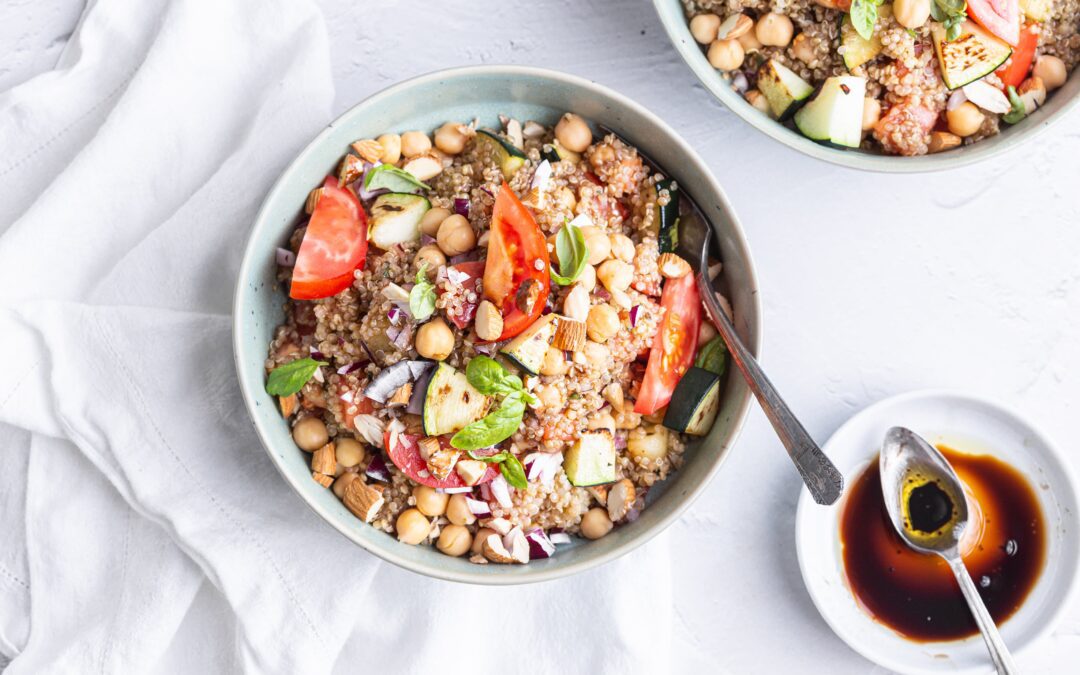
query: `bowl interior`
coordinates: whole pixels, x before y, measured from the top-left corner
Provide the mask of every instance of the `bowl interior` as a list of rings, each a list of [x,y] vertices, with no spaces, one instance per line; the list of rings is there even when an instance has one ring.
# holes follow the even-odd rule
[[[241,388],[259,436],[284,477],[311,507],[343,534],[385,560],[434,577],[480,583],[520,583],[552,578],[591,567],[626,552],[661,530],[702,490],[729,450],[744,420],[750,395],[740,378],[728,378],[718,419],[710,435],[687,450],[685,465],[657,489],[650,491],[650,505],[636,522],[620,527],[598,542],[561,546],[555,557],[521,566],[477,565],[442,555],[430,547],[407,546],[359,521],[326,489],[312,481],[307,456],[296,447],[272,397],[264,393],[264,358],[273,330],[282,321],[284,296],[274,279],[274,248],[282,246],[300,217],[307,192],[333,170],[351,141],[391,131],[432,130],[446,121],[479,119],[482,126],[498,127],[498,114],[552,124],[569,109],[619,132],[665,167],[669,167],[682,187],[696,198],[714,224],[725,264],[724,271],[740,334],[756,353],[759,342],[759,307],[752,263],[740,227],[723,194],[699,158],[665,125],[638,105],[592,83],[553,72],[512,67],[480,67],[434,73],[395,86],[363,102],[332,123],[293,162],[271,190],[254,224],[239,276],[234,309],[234,345]]]
[[[857,169],[886,172],[923,172],[956,168],[989,158],[1029,140],[1074,107],[1080,99],[1080,77],[1071,77],[1065,85],[1048,97],[1046,104],[1018,124],[993,137],[943,153],[918,157],[894,157],[853,150],[844,150],[819,144],[776,122],[751,106],[708,62],[701,48],[690,33],[681,0],[653,0],[660,19],[673,45],[705,87],[731,110],[757,129],[774,139],[800,152],[832,163]]]
[[[999,627],[1007,645],[1015,653],[1021,652],[1052,628],[1075,584],[1080,556],[1080,535],[1075,486],[1061,456],[1048,439],[1013,412],[993,402],[949,392],[917,392],[881,402],[860,413],[843,425],[828,442],[824,450],[835,460],[849,486],[875,458],[886,430],[893,425],[908,426],[932,443],[944,443],[960,451],[975,454],[992,454],[1019,469],[1037,494],[1048,532],[1045,564],[1036,584],[1020,609]],[[862,655],[890,669],[904,673],[988,672],[992,669],[983,640],[978,634],[959,641],[924,643],[910,642],[876,621],[858,605],[845,579],[838,533],[843,501],[828,509],[816,508],[806,494],[800,500],[796,529],[798,554],[804,580],[819,611],[836,633]]]

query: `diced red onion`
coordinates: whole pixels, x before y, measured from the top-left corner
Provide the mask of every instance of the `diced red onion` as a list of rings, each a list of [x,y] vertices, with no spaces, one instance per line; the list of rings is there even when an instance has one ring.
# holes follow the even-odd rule
[[[421,245],[424,246],[435,244],[437,240],[435,237],[426,234],[422,234],[421,239]]]
[[[404,329],[403,327],[389,326],[385,331],[387,337],[391,342],[395,342]]]
[[[310,357],[318,361],[325,361],[327,360],[324,354],[318,350],[313,346],[309,347]]]
[[[412,337],[412,332],[406,325],[393,341],[394,345],[400,350],[405,351],[409,348]]]
[[[313,377],[319,384],[325,383],[325,378],[322,372],[322,367],[317,367],[313,373]]]
[[[355,392],[350,389],[339,395],[339,399],[344,403],[348,404],[352,404],[354,402]]]
[[[550,314],[554,311],[553,308],[546,304],[542,311],[542,315],[546,315]]]
[[[732,79],[732,85],[737,92],[744,93],[749,89],[749,83],[745,75],[741,72],[737,72]]]
[[[621,450],[627,448],[627,439],[625,434],[617,434],[614,438],[614,448],[617,450]]]
[[[480,494],[482,499],[486,502],[490,502],[492,498],[490,487],[488,483],[483,483],[479,485],[480,489]]]
[[[629,320],[632,327],[636,325],[639,315],[640,311],[640,305],[634,305],[629,312]]]
[[[367,477],[380,482],[391,483],[391,475],[387,465],[381,454],[375,454],[365,471]]]
[[[470,276],[464,272],[453,267],[447,267],[446,270],[447,279],[451,282],[455,284],[461,285],[470,279]]]
[[[464,198],[455,198],[453,205],[454,212],[457,214],[467,218],[469,214],[470,203],[468,199]]]
[[[487,343],[485,344],[478,344],[474,345],[474,349],[479,353],[490,356],[495,352],[496,346],[494,343]]]
[[[552,544],[558,545],[571,544],[571,537],[566,533],[562,531],[556,532],[553,531],[547,535],[549,540]]]
[[[356,371],[362,368],[363,364],[362,362],[356,361],[348,364],[337,369],[337,373],[340,375],[346,375]]]
[[[296,256],[291,250],[278,247],[276,251],[275,259],[277,264],[284,267],[291,267],[295,264]]]
[[[510,486],[500,472],[490,484],[491,493],[500,506],[507,509],[512,508],[513,504],[510,494]]]
[[[400,322],[403,313],[401,309],[396,306],[391,306],[387,313],[387,316],[392,325],[397,326]]]
[[[640,512],[637,508],[632,508],[627,511],[625,518],[626,522],[631,523],[637,520],[640,516]]]
[[[594,290],[595,295],[601,300],[606,301],[611,299],[611,294],[605,289],[598,286]]]
[[[466,497],[466,504],[469,510],[474,516],[481,517],[490,516],[492,512],[487,502],[485,501],[477,500],[470,497]]]
[[[963,90],[964,89],[955,89],[949,97],[947,103],[947,110],[952,111],[968,100]]]
[[[555,552],[555,548],[554,544],[544,532],[541,528],[536,528],[529,531],[525,536],[530,548],[530,559],[535,559],[550,558]]]
[[[573,352],[572,352],[568,350],[564,350],[563,353],[565,362],[566,361],[572,361],[573,359]]]
[[[461,487],[437,488],[436,491],[438,493],[451,494],[460,494],[471,493],[473,488],[469,486],[463,486]]]
[[[419,415],[422,414],[424,402],[429,384],[433,373],[433,368],[425,372],[416,380],[410,400],[406,409],[407,413]]]
[[[476,249],[471,251],[451,257],[448,262],[449,265],[456,265],[461,263],[475,261],[479,259],[480,251]]]

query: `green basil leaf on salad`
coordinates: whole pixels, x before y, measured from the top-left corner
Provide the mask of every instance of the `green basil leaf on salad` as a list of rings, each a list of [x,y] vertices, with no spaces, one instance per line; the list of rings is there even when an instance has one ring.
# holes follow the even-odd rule
[[[581,229],[570,222],[566,222],[556,235],[556,253],[558,258],[559,272],[555,272],[553,266],[549,267],[551,277],[559,285],[570,285],[579,277],[588,261],[589,254]]]
[[[519,460],[512,455],[508,455],[505,461],[500,464],[500,471],[508,483],[512,486],[518,489],[527,489],[528,485],[527,477],[523,466]]]
[[[267,393],[277,396],[287,396],[297,393],[311,378],[319,367],[329,365],[325,362],[317,361],[311,358],[304,358],[279,366],[271,371],[267,379],[266,388]]]
[[[718,375],[723,375],[726,369],[728,353],[722,338],[720,336],[716,336],[705,345],[699,352],[694,364],[695,366],[714,373]]]
[[[364,188],[368,190],[385,189],[398,193],[413,193],[422,190],[432,189],[409,172],[389,164],[382,164],[367,171],[364,181]]]
[[[415,279],[415,284],[409,293],[409,305],[411,314],[416,321],[425,321],[434,313],[437,299],[435,287],[428,279],[426,273],[427,263],[422,263]]]
[[[454,434],[450,441],[452,446],[462,450],[475,450],[494,445],[510,437],[520,428],[526,406],[522,392],[513,392],[504,399],[498,409]]]
[[[490,455],[477,455],[471,451],[467,451],[468,456],[472,459],[487,463],[500,463],[506,460],[507,456],[511,456],[507,452],[503,451]]]
[[[850,9],[850,18],[852,25],[860,36],[867,40],[871,40],[873,36],[874,30],[878,15],[878,4],[873,0],[853,0]]]
[[[478,355],[471,360],[466,368],[466,377],[470,384],[484,395],[491,396],[510,393],[523,390],[522,380],[492,358],[484,355]]]

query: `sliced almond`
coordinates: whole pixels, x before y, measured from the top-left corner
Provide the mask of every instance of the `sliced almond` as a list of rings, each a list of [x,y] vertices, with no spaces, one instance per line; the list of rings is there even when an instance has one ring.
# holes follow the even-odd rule
[[[413,390],[413,384],[410,382],[406,382],[388,398],[387,403],[388,406],[404,406],[408,404],[411,398]]]
[[[595,498],[598,503],[603,506],[607,506],[608,494],[607,486],[602,485],[587,487],[586,491]]]
[[[321,198],[325,191],[324,187],[319,187],[310,191],[305,204],[305,213],[309,215],[313,213],[320,198]]]
[[[754,26],[754,21],[747,16],[742,14],[737,14],[727,17],[720,25],[717,32],[717,40],[732,39],[736,39],[749,32]]]
[[[500,535],[496,534],[491,534],[484,540],[482,550],[483,556],[488,560],[495,563],[508,564],[512,564],[516,562],[510,551],[507,550]]]
[[[483,340],[492,341],[497,340],[503,331],[503,319],[500,311],[496,308],[494,304],[487,300],[483,300],[477,308],[475,320],[475,326],[478,337]]]
[[[292,394],[284,397],[279,397],[279,404],[283,418],[289,419],[296,411],[298,403],[296,394]]]
[[[423,437],[418,442],[421,458],[426,461],[442,448],[436,437]]]
[[[662,276],[669,279],[676,279],[684,277],[691,272],[690,264],[674,253],[666,252],[660,255],[657,262],[659,270]]]
[[[312,478],[317,482],[324,487],[330,487],[334,480],[333,476],[331,476],[317,472],[312,472]]]
[[[486,472],[487,467],[485,463],[477,460],[465,459],[457,461],[455,469],[467,486],[473,486],[477,484]]]
[[[382,145],[377,141],[373,139],[362,139],[351,144],[352,149],[366,162],[373,163],[380,161],[384,151]]]
[[[503,546],[510,555],[514,562],[525,564],[529,562],[530,556],[530,547],[527,539],[521,527],[514,527],[502,539]]]
[[[445,480],[454,469],[457,462],[462,453],[451,448],[443,448],[441,447],[433,452],[427,460],[427,466],[432,475],[439,480]]]
[[[375,518],[385,501],[382,486],[373,486],[365,484],[362,479],[352,480],[345,489],[342,500],[347,509],[363,521],[369,523]]]
[[[342,161],[338,171],[339,187],[352,183],[359,179],[363,173],[363,161],[360,157],[351,154],[347,154]]]
[[[928,146],[930,154],[941,152],[959,146],[962,142],[962,138],[952,133],[940,131],[933,131],[930,135],[930,141]]]
[[[636,498],[636,491],[632,482],[628,479],[624,478],[612,485],[608,491],[608,497],[606,505],[609,517],[612,522],[617,522],[623,519],[631,508]]]
[[[500,537],[508,534],[513,527],[509,521],[504,518],[492,518],[483,523],[484,527],[494,530]]]
[[[412,158],[407,161],[402,168],[410,173],[422,182],[430,179],[442,172],[443,167],[440,161],[431,155],[421,155]]]
[[[560,317],[553,340],[552,346],[558,349],[565,351],[577,352],[584,348],[586,341],[586,322],[569,319],[564,317]]]
[[[312,454],[311,467],[312,471],[331,476],[335,474],[337,464],[336,459],[334,442],[330,442],[317,450]]]

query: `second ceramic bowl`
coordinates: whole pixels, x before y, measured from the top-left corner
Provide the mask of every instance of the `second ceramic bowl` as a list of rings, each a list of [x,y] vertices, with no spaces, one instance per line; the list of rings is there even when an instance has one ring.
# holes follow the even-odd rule
[[[312,481],[307,455],[296,447],[273,399],[264,391],[266,351],[276,325],[282,321],[284,294],[275,282],[275,249],[285,243],[298,221],[308,192],[333,170],[352,141],[388,132],[436,128],[446,121],[478,118],[483,126],[498,126],[498,114],[553,124],[567,110],[615,130],[672,173],[683,190],[694,197],[714,225],[724,264],[723,273],[734,309],[736,329],[755,354],[760,343],[760,313],[754,269],[744,235],[725,195],[700,158],[672,129],[640,105],[598,84],[556,72],[512,66],[485,66],[437,72],[406,81],[370,97],[335,120],[294,160],[270,191],[256,219],[244,255],[234,301],[234,350],[242,393],[260,439],[283,477],[314,511],[345,536],[381,558],[422,574],[450,580],[490,584],[513,584],[546,580],[585,570],[626,553],[664,529],[700,494],[725,459],[741,428],[750,403],[750,392],[739,377],[728,378],[718,417],[709,436],[689,448],[682,468],[650,492],[650,504],[639,519],[598,540],[561,547],[554,557],[524,565],[477,565],[441,554],[432,547],[406,545],[356,519],[329,490]]]

